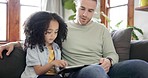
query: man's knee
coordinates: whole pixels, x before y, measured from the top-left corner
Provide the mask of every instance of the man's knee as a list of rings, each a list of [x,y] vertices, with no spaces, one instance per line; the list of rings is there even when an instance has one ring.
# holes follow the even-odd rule
[[[85,67],[80,70],[79,73],[79,77],[81,75],[82,78],[107,78],[107,75],[103,68],[99,65],[91,65],[86,67]]]
[[[134,73],[132,72],[137,73],[141,71],[148,71],[148,63],[142,60],[128,60],[126,61],[120,62],[112,66],[114,67],[111,68],[111,72],[119,72],[128,73],[128,72],[132,73]]]
[[[148,67],[148,63],[146,61],[140,60],[127,60],[129,61],[125,62],[126,65],[132,68],[136,68],[134,69],[139,68],[137,69],[141,68],[145,68],[146,67],[147,68]]]
[[[113,66],[109,72],[110,77],[112,78],[119,77],[119,78],[121,77],[125,77],[129,78],[127,77],[138,78],[146,78],[146,77],[148,73],[148,63],[142,60],[128,60],[126,61],[120,62],[114,65]]]

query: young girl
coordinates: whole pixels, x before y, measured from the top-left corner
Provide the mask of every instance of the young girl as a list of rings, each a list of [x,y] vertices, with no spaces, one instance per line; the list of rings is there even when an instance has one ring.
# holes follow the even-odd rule
[[[67,26],[61,18],[61,17],[54,13],[50,13],[45,11],[41,11],[33,14],[27,19],[24,25],[25,26],[24,30],[25,36],[26,34],[25,44],[25,48],[27,52],[26,59],[26,67],[24,72],[22,73],[21,78],[60,78],[60,76],[58,75],[56,75],[56,71],[57,71],[59,67],[63,67],[67,66],[67,62],[63,60],[61,60],[61,55],[62,43],[66,38],[67,32]]]

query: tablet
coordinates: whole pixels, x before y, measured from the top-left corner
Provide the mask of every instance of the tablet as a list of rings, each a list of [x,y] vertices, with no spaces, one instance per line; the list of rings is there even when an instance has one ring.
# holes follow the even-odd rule
[[[89,66],[87,65],[76,65],[74,66],[68,66],[64,68],[63,68],[57,73],[59,74],[68,73],[77,71],[84,67]]]

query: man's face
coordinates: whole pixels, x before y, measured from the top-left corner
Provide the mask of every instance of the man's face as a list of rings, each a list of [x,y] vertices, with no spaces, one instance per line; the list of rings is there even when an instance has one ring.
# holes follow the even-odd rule
[[[76,19],[78,23],[82,25],[86,25],[92,18],[93,15],[96,8],[97,3],[95,2],[97,1],[89,0],[78,0],[77,4],[76,5],[76,11],[77,9],[76,15]]]

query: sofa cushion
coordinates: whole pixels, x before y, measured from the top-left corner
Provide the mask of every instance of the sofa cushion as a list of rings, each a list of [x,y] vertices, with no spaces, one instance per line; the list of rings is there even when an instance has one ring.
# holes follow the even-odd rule
[[[126,28],[128,29],[116,30],[111,33],[111,34],[115,48],[117,53],[118,53],[119,57],[119,61],[121,61],[129,59],[130,44],[131,38],[131,33],[133,29],[131,28]]]
[[[144,60],[148,62],[148,40],[132,40],[131,42],[130,55],[130,59],[139,59]]]
[[[6,56],[6,52],[8,51],[4,50],[4,51],[2,55],[3,55],[3,59],[0,59],[0,78],[20,78],[21,75],[24,70],[26,64],[25,63],[25,58],[26,54],[21,48],[15,47],[13,51],[10,55],[11,56]]]

